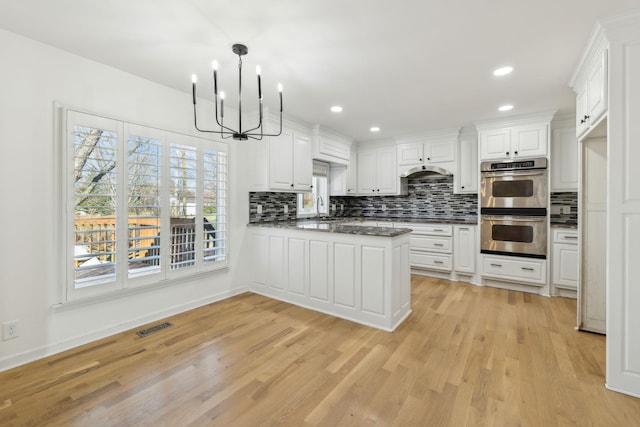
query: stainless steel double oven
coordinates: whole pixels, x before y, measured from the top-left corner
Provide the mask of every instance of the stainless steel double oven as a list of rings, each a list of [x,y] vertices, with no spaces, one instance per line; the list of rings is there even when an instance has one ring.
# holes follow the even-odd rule
[[[547,158],[534,158],[509,161],[481,162],[481,252],[494,254],[518,256],[547,259],[547,210],[549,201],[547,163]]]

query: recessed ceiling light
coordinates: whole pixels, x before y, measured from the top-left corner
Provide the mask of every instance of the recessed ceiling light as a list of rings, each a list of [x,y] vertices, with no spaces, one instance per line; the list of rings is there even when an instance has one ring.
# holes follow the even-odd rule
[[[502,112],[513,110],[514,106],[509,104],[510,105],[504,105],[499,107],[498,110]]]
[[[374,126],[370,128],[370,131],[373,132],[379,132],[380,130],[380,128],[376,126]]]
[[[509,74],[513,71],[513,67],[509,66],[505,66],[497,69],[493,71],[494,76],[503,76]]]
[[[332,106],[330,109],[331,111],[335,113],[339,113],[343,111],[343,108],[340,106]]]

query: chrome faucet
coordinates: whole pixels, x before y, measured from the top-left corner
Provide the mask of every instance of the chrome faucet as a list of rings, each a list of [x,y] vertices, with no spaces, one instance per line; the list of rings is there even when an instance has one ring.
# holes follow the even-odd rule
[[[318,196],[316,199],[316,216],[319,217],[320,217],[320,211],[319,207],[324,206],[324,202],[322,196]]]

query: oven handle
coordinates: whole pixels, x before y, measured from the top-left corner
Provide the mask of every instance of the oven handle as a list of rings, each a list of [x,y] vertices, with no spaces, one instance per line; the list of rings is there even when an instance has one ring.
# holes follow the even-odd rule
[[[546,217],[543,216],[539,217],[512,216],[500,216],[486,215],[482,215],[480,219],[491,220],[501,221],[522,222],[541,222],[546,221]]]
[[[509,171],[493,172],[495,171],[489,172],[483,172],[481,173],[483,177],[497,177],[520,176],[540,176],[546,174],[546,170],[537,170],[535,171]]]

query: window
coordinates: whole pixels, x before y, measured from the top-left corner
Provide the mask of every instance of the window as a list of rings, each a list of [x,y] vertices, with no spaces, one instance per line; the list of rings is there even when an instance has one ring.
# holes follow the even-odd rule
[[[66,110],[67,128],[63,167],[66,185],[66,201],[63,214],[66,226],[64,234],[66,257],[65,278],[67,301],[117,290],[150,285],[170,279],[196,274],[226,266],[226,213],[227,149],[225,144],[74,111]]]
[[[312,182],[312,192],[306,193],[298,193],[297,202],[297,217],[306,217],[326,215],[329,213],[328,207],[329,203],[328,192],[328,181],[326,176],[315,176],[314,174]]]

